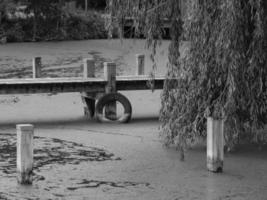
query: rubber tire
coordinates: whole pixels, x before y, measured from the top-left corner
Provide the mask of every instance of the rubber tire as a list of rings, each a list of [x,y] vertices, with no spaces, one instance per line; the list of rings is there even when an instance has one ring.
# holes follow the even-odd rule
[[[131,120],[132,114],[132,107],[130,101],[123,95],[119,93],[108,93],[110,94],[106,94],[103,96],[97,101],[96,108],[95,113],[96,111],[96,117],[97,121],[102,122],[114,121],[122,123],[127,123]],[[109,119],[104,116],[103,114],[103,110],[106,104],[110,103],[111,102],[116,102],[117,101],[119,102],[123,105],[124,109],[124,113],[121,117],[114,120]]]

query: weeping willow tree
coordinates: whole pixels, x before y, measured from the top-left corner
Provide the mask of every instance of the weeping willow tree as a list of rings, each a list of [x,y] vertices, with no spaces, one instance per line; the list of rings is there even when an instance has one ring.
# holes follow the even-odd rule
[[[152,48],[152,55],[156,54],[155,50],[164,32],[164,20],[168,19],[170,23],[171,43],[169,47],[169,57],[167,77],[162,94],[162,104],[160,116],[161,126],[161,137],[164,144],[168,146],[175,144],[181,151],[182,160],[185,148],[195,142],[197,138],[206,136],[206,118],[224,119],[226,128],[225,132],[227,145],[231,149],[240,139],[252,141],[262,144],[267,140],[263,132],[258,131],[266,122],[267,114],[267,0],[187,0],[187,14],[184,18],[181,14],[181,2],[176,0],[109,0],[108,9],[110,16],[108,22],[110,33],[114,27],[119,27],[123,36],[123,25],[128,17],[134,19],[135,34],[142,34],[146,37],[148,46]],[[181,57],[179,50],[183,40],[188,41],[189,46],[185,57]]]

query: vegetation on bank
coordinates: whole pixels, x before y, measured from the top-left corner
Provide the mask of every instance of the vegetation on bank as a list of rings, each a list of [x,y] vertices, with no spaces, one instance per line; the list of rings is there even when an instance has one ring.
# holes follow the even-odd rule
[[[88,14],[73,14],[59,20],[56,18],[51,18],[44,20],[39,20],[36,27],[36,31],[34,34],[33,27],[33,18],[21,19],[16,19],[6,20],[1,26],[0,31],[0,35],[7,38],[7,42],[13,42],[36,41],[49,41],[53,40],[57,41],[66,40],[73,40],[94,39],[98,39],[107,38],[107,33],[105,29],[105,20],[97,13],[92,13]]]
[[[107,32],[105,28],[105,20],[100,11],[90,10],[86,12],[84,10],[78,9],[70,10],[63,6],[63,1],[54,1],[50,0],[46,1],[37,1],[31,0],[23,2],[26,6],[19,6],[19,1],[14,1],[0,0],[0,39],[5,38],[9,42],[38,41],[47,41],[54,40],[58,41],[63,40],[72,40],[95,39],[107,38]],[[19,10],[17,9],[21,7],[24,9]],[[99,4],[94,5],[99,7]]]

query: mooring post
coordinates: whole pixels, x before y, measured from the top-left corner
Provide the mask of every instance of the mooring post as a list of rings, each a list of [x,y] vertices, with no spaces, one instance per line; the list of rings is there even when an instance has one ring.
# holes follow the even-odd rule
[[[143,54],[136,54],[136,75],[144,75],[145,73],[145,69],[144,71],[145,65],[145,55]]]
[[[96,94],[94,93],[82,92],[81,97],[82,95],[82,100],[84,104],[84,112],[85,116],[89,118],[93,118],[95,114],[95,102]],[[93,58],[86,58],[88,59],[84,59],[83,64],[83,78],[91,78],[95,77],[95,62]]]
[[[116,92],[116,64],[112,62],[105,62],[104,65],[104,78],[107,82],[107,84],[105,90],[106,93],[112,93]],[[114,102],[107,104],[105,107],[105,117],[109,119],[114,120],[117,118],[116,110],[117,106],[116,107],[116,102]]]
[[[87,58],[83,60],[83,77],[86,78],[90,78],[95,77],[95,62],[93,58]]]
[[[216,172],[222,172],[223,170],[224,148],[224,138],[223,134],[224,128],[224,123],[222,119],[216,120],[210,117],[207,120],[207,167],[209,171]]]
[[[32,65],[33,69],[33,78],[41,78],[42,74],[42,68],[41,70],[42,66],[41,57],[35,57],[34,56]]]
[[[16,125],[17,133],[17,179],[20,184],[32,184],[33,176],[33,141],[34,129],[33,125],[27,124]]]

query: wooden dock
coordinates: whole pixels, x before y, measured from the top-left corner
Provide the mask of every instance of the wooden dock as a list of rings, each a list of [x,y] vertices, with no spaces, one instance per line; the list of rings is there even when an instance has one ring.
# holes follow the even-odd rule
[[[45,93],[57,93],[80,92],[90,92],[94,93],[96,92],[101,93],[105,92],[105,88],[107,81],[102,78],[40,78],[36,79],[4,79],[0,80],[0,94],[22,94]],[[130,90],[146,90],[151,89],[147,84],[147,82],[152,79],[147,75],[141,76],[116,76],[116,85],[117,91]],[[163,89],[164,77],[160,76],[153,79],[154,85],[154,89]]]
[[[95,61],[92,59],[84,59],[83,70],[83,77],[59,78],[42,78],[42,66],[41,57],[37,57],[33,58],[32,73],[32,78],[22,79],[0,79],[0,94],[4,95],[15,94],[27,94],[50,93],[54,94],[59,93],[72,93],[77,92],[81,93],[81,97],[84,104],[84,114],[90,118],[95,118],[95,111],[97,107],[97,102],[101,101],[101,98],[111,93],[109,96],[115,95],[117,99],[112,99],[104,105],[105,115],[109,120],[117,120],[116,107],[116,101],[122,101],[117,93],[118,91],[133,90],[152,90],[151,86],[149,82],[153,82],[153,90],[158,89],[162,89],[164,84],[165,78],[164,76],[158,76],[153,78],[148,75],[144,75],[144,71],[145,56],[141,54],[136,54],[136,74],[128,76],[116,76],[116,64],[111,62],[109,63],[104,63],[104,74],[103,78],[95,78]],[[132,113],[127,113],[128,117]],[[125,96],[124,99],[128,100]],[[127,105],[130,105],[129,101]]]

